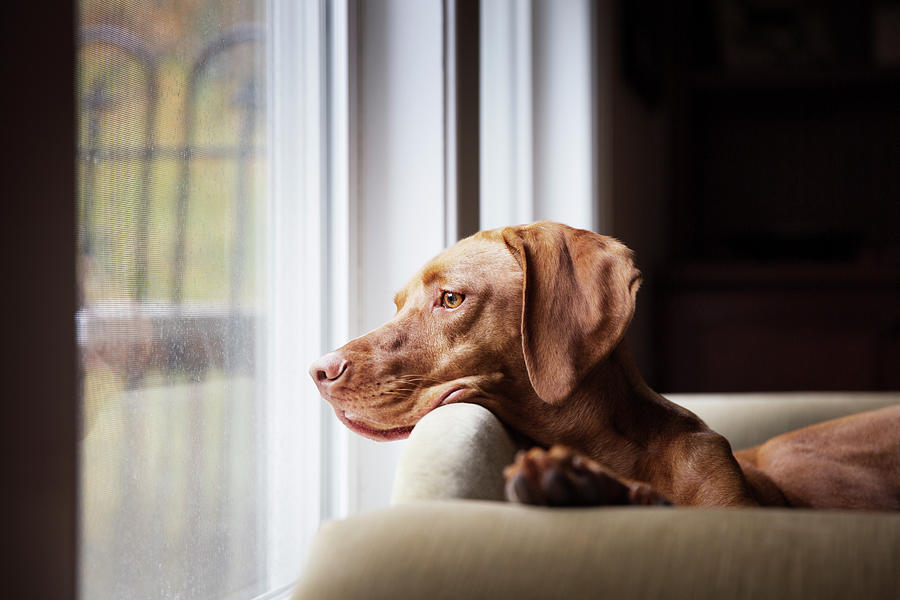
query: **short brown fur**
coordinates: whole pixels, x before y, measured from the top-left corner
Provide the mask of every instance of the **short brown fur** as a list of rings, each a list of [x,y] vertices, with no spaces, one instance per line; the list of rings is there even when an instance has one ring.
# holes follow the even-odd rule
[[[507,471],[509,496],[520,501],[545,504],[666,503],[701,506],[768,505],[900,510],[900,405],[832,421],[773,438],[760,446],[732,454],[729,443],[691,412],[663,398],[644,383],[622,338],[634,312],[640,274],[633,264],[631,251],[614,239],[552,222],[481,232],[456,244],[428,263],[395,297],[398,312],[390,322],[317,361],[309,372],[341,420],[353,430],[378,440],[403,437],[422,416],[444,402],[474,402],[487,408],[514,431],[539,446],[521,455]],[[464,295],[463,304],[451,310],[441,304],[443,291]]]

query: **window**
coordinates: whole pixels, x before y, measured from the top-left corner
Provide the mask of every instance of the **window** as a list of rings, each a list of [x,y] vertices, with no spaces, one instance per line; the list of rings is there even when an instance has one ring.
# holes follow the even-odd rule
[[[381,324],[392,315],[391,296],[423,262],[476,226],[477,185],[470,181],[480,154],[471,137],[477,77],[454,79],[478,62],[478,5],[434,0],[309,0],[173,0],[166,2],[80,0],[78,60],[78,258],[81,301],[76,317],[82,374],[82,417],[79,562],[81,596],[87,598],[244,598],[284,596],[300,570],[307,542],[323,519],[386,505],[401,443],[375,444],[345,432],[306,375],[306,366],[324,351]],[[517,188],[505,180],[481,196],[482,223],[507,215],[559,216],[562,208],[585,221],[591,193],[577,193],[565,207],[548,201],[527,170],[542,168],[536,155],[497,176],[537,186],[518,200]],[[517,148],[497,143],[491,95],[508,93],[498,62],[486,54],[481,66],[484,85],[482,173]],[[520,105],[535,107],[517,116],[523,139],[534,137],[545,113],[572,113],[522,97]],[[481,48],[500,48],[512,38],[496,38],[497,14],[484,12]],[[519,11],[518,30],[525,31],[544,13]],[[534,71],[529,54],[518,66]]]
[[[308,537],[329,509],[322,465],[328,457],[321,402],[303,396],[306,366],[323,348],[321,277],[327,235],[322,231],[324,98],[324,3],[226,0],[183,0],[163,2],[80,0],[78,42],[78,258],[80,306],[76,317],[82,381],[82,423],[80,499],[80,593],[83,598],[251,598],[285,591],[299,571]]]

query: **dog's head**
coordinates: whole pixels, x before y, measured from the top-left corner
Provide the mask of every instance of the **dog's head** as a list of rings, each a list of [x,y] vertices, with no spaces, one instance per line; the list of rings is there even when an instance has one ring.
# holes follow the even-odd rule
[[[540,222],[532,225],[484,231],[461,241],[427,263],[394,298],[398,313],[389,322],[316,361],[309,371],[324,398],[331,403],[339,419],[351,429],[373,439],[386,440],[404,438],[421,417],[441,404],[466,401],[485,405],[502,420],[539,440],[527,427],[527,415],[543,406],[563,404],[592,368],[603,362],[620,342],[633,314],[640,275],[633,264],[631,251],[616,240],[556,223]]]

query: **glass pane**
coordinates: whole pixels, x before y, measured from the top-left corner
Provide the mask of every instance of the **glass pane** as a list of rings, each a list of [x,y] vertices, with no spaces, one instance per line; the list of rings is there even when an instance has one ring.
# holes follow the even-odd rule
[[[81,305],[77,316],[83,380],[83,435],[81,465],[81,596],[87,598],[247,598],[263,592],[266,584],[265,470],[261,449],[266,416],[260,394],[263,365],[262,314],[266,306],[262,233],[266,219],[265,182],[266,167],[264,1],[218,0],[121,1],[81,0],[79,32],[79,274]]]

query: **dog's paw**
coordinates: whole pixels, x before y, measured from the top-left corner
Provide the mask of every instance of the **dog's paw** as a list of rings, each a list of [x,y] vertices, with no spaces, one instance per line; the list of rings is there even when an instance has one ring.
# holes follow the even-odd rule
[[[537,447],[518,453],[514,463],[505,469],[507,497],[512,501],[528,504],[552,506],[580,506],[622,504],[629,504],[629,487],[604,468],[569,448],[557,445],[548,450]]]
[[[507,498],[511,501],[528,504],[551,506],[591,506],[636,504],[651,505],[670,504],[666,499],[657,493],[648,485],[640,483],[627,483],[601,465],[569,448],[557,445],[548,451],[538,447],[518,453],[514,463],[505,469]]]

